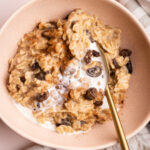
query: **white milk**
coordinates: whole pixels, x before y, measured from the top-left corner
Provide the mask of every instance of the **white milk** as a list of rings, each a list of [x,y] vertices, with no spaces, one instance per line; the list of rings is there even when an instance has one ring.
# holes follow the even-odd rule
[[[86,78],[89,82],[90,87],[94,87],[98,90],[102,89],[102,91],[105,91],[105,87],[107,82],[107,74],[103,59],[100,55],[100,57],[92,57],[92,61],[100,61],[102,65],[102,72],[100,76],[98,77],[91,77],[86,74],[85,70],[82,69],[83,61],[77,62],[79,65],[74,64],[70,64],[69,67],[75,70],[75,72],[73,75],[69,75],[63,76],[60,74],[58,76],[59,81],[61,81],[61,83],[67,86],[71,83],[75,83],[73,84],[73,88],[76,88],[83,85],[82,84],[87,81],[84,81],[84,80],[80,82],[79,79],[80,78]],[[55,110],[54,111],[56,110],[56,106],[63,103],[64,101],[64,97],[63,99],[62,95],[66,90],[64,86],[62,89],[56,89],[55,86],[54,86],[49,89],[48,90],[50,94],[49,98],[46,101],[42,102],[46,105],[45,107],[41,107],[40,110],[43,111],[51,107]],[[51,123],[47,121],[45,124],[42,124],[38,122],[37,121],[33,116],[32,114],[32,110],[23,106],[19,104],[15,103],[16,106],[24,115],[26,117],[30,120],[41,125],[41,126],[49,129],[55,131],[56,127]],[[95,43],[91,43],[89,48],[87,49],[95,50],[99,52],[100,52],[98,47],[96,43],[94,42]],[[105,109],[109,108],[106,97],[104,95],[103,104],[100,108]],[[80,71],[79,78],[76,78],[75,77],[76,74],[78,69],[80,69]],[[80,132],[75,132],[72,134],[79,134],[84,132],[82,131],[78,131]],[[98,82],[100,82],[100,85],[98,85]],[[50,103],[48,104],[47,104],[49,101],[50,99]],[[75,62],[77,61],[76,59]]]

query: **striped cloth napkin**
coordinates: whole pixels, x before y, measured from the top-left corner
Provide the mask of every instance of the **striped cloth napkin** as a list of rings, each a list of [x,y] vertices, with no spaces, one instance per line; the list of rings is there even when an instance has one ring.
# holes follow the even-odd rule
[[[149,7],[147,12],[150,12],[150,0],[139,0],[139,2],[142,2],[142,8],[141,5],[135,0],[116,0],[120,3],[126,7],[129,11],[133,13],[133,14],[139,21],[144,27],[145,31],[149,36],[150,38],[150,17],[146,11],[144,10],[148,5],[149,2]],[[129,143],[130,150],[150,150],[150,121],[149,124],[141,131],[135,136],[128,140],[128,145]],[[59,150],[61,149],[56,149],[48,147],[46,147],[38,145],[35,145],[31,147],[26,149],[27,150]],[[121,145],[117,144],[113,146],[108,148],[102,150],[121,150],[120,146]],[[147,5],[144,5],[145,4]]]
[[[138,2],[135,0],[116,0],[119,2],[127,8],[138,20],[143,26],[145,28],[145,32],[149,35],[150,38],[150,17],[148,13],[150,13],[150,0],[138,0]],[[145,11],[146,9],[147,11],[147,12]]]

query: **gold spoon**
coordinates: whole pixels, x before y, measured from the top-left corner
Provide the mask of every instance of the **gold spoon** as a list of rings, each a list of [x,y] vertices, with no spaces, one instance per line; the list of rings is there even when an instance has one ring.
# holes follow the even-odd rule
[[[123,128],[120,121],[115,105],[111,95],[110,90],[108,84],[108,83],[110,76],[109,77],[110,73],[110,69],[108,61],[106,56],[105,55],[104,50],[98,45],[99,48],[103,56],[103,59],[106,65],[107,75],[108,79],[107,80],[106,89],[105,87],[105,92],[109,106],[112,116],[113,120],[118,136],[122,150],[129,150],[129,147],[124,133]]]

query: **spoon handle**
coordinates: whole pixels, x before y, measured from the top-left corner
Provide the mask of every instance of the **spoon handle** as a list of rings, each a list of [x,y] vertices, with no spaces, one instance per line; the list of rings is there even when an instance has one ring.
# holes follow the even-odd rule
[[[117,113],[116,108],[111,95],[108,85],[106,85],[106,95],[109,106],[112,116],[113,120],[118,136],[122,150],[129,150],[129,147],[124,133],[119,117]]]

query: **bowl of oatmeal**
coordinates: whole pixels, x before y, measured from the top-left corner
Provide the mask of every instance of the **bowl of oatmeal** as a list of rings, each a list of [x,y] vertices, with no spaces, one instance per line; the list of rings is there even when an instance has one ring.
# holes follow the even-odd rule
[[[104,1],[94,1],[89,0],[85,2],[76,0],[54,2],[49,0],[39,1],[33,1],[26,5],[13,15],[10,19],[4,26],[0,34],[0,43],[2,51],[1,60],[1,71],[0,75],[1,79],[1,95],[0,116],[5,123],[18,133],[27,138],[33,141],[47,146],[76,149],[85,149],[104,148],[116,142],[117,136],[111,119],[111,115],[105,94],[105,87],[108,82],[114,102],[119,113],[126,134],[129,138],[136,133],[146,124],[149,119],[149,86],[148,84],[150,72],[149,68],[149,41],[142,28],[130,14],[116,2]],[[110,68],[110,74],[108,78],[106,69],[100,49],[103,50],[108,60]]]

